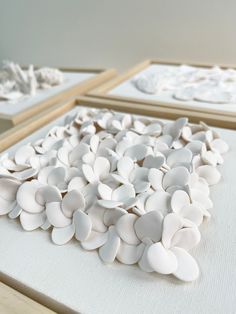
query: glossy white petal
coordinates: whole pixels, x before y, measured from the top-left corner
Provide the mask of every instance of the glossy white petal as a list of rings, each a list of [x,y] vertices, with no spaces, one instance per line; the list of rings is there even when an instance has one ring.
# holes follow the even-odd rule
[[[83,194],[76,190],[72,190],[65,195],[61,203],[61,207],[62,211],[66,217],[71,218],[73,214],[76,210],[84,210],[85,208],[85,200]]]
[[[24,230],[29,231],[35,230],[36,229],[43,225],[46,219],[46,215],[45,212],[37,213],[28,213],[24,211],[22,211],[20,215],[20,221],[22,226]]]
[[[91,231],[91,232],[88,238],[80,243],[83,249],[88,250],[94,250],[102,246],[107,242],[108,238],[108,232],[102,233],[95,231]]]
[[[127,178],[128,178],[132,170],[133,170],[134,164],[133,160],[129,157],[127,156],[120,158],[117,164],[117,168],[118,172],[122,177]]]
[[[109,160],[103,157],[97,157],[94,164],[94,172],[96,176],[97,177],[101,179],[101,180],[106,177],[109,173],[110,169],[110,165]]]
[[[197,174],[201,177],[205,179],[209,185],[213,185],[218,183],[220,181],[221,175],[218,170],[214,167],[209,165],[205,165],[198,167],[196,170]]]
[[[170,212],[170,202],[171,198],[170,194],[164,191],[157,191],[155,192],[149,196],[146,202],[145,209],[148,213],[150,211],[156,210],[165,215],[169,212]]]
[[[112,198],[112,190],[108,185],[104,184],[102,184],[102,183],[98,185],[98,192],[101,198],[105,200],[111,200]]]
[[[16,200],[16,194],[20,184],[19,182],[10,179],[4,178],[0,178],[0,197],[8,201],[12,201]]]
[[[147,153],[147,147],[143,144],[140,144],[129,147],[125,152],[125,156],[127,156],[134,160],[140,160],[144,159]]]
[[[59,228],[54,227],[52,231],[51,237],[52,235],[52,240],[55,244],[60,245],[66,244],[68,242],[73,238],[75,232],[75,228],[74,224],[72,224],[70,225],[65,227]]]
[[[194,228],[184,228],[180,230],[177,231],[173,236],[171,242],[171,247],[179,247],[184,249],[188,251],[189,250],[196,246],[200,241],[201,237],[201,235],[198,229],[196,227]]]
[[[151,169],[150,170],[148,176],[149,181],[152,187],[156,190],[162,190],[163,188],[162,184],[163,176],[164,176],[163,172],[157,169],[153,169],[155,168]]]
[[[178,190],[174,192],[171,199],[171,207],[173,211],[173,212],[180,213],[180,212],[184,206],[190,205],[190,199],[188,195],[185,191],[181,190]]]
[[[148,262],[153,270],[159,273],[164,274],[170,274],[176,271],[178,264],[176,256],[169,250],[165,249],[162,244],[160,242],[153,244],[149,247],[149,248],[147,252],[147,258]]]
[[[35,194],[35,199],[39,205],[43,206],[47,203],[52,202],[60,202],[62,198],[61,194],[58,188],[53,186],[43,186],[39,188]]]
[[[135,232],[134,228],[134,224],[138,217],[139,216],[137,216],[133,214],[127,214],[122,216],[121,216],[115,224],[116,230],[121,239],[127,243],[127,244],[136,245],[140,243],[140,241]]]
[[[135,196],[135,191],[132,185],[121,185],[121,186],[114,190],[112,194],[112,200],[120,202],[125,202],[131,198],[134,198]]]
[[[121,263],[129,265],[137,263],[138,261],[141,257],[144,250],[145,246],[142,242],[138,245],[131,245],[121,241],[119,249],[116,257]]]
[[[172,213],[170,214],[169,214],[164,218],[163,225],[162,242],[164,247],[166,248],[170,248],[171,244],[172,238],[177,231],[181,229],[183,225],[183,221],[181,217],[178,214]]]
[[[120,238],[117,233],[114,227],[112,225],[110,228],[109,226],[108,237],[107,242],[102,246],[100,247],[99,251],[99,255],[102,260],[106,263],[112,263],[115,259],[117,255],[120,245]]]
[[[194,259],[190,254],[183,249],[179,248],[175,247],[177,248],[172,248],[171,251],[173,252],[177,259],[178,266],[176,270],[173,273],[174,276],[183,281],[189,282],[192,281],[196,280],[199,276],[199,268],[196,261]]]
[[[157,242],[161,240],[162,234],[162,229],[163,217],[158,211],[154,210],[147,213],[143,215],[136,220],[134,224],[134,228],[137,235],[140,240],[142,240],[145,238],[150,238],[153,242]]]
[[[189,180],[190,176],[189,172],[188,171],[185,167],[177,167],[172,169],[166,173],[163,179],[163,185],[164,189],[168,188],[169,186],[176,185],[183,186],[187,184]]]
[[[19,188],[17,192],[17,197],[16,195],[17,202],[22,209],[30,213],[38,213],[43,211],[44,207],[37,202],[36,199],[36,194],[41,185],[38,181],[33,181],[29,182],[26,182],[22,184]]]
[[[92,222],[89,216],[84,212],[80,210],[78,210],[74,213],[73,218],[73,219],[75,226],[75,236],[77,240],[81,241],[85,241],[89,236],[91,232],[92,226]]]
[[[46,204],[46,211],[47,217],[50,223],[55,227],[65,227],[71,224],[71,219],[66,217],[63,213],[61,209],[61,204],[58,202],[52,202]]]

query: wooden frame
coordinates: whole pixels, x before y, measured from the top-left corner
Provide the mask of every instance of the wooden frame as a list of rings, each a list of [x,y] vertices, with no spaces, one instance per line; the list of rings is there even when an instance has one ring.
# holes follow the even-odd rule
[[[20,313],[28,314],[32,313],[37,314],[51,314],[55,313],[55,312],[47,308],[43,305],[37,302],[22,294],[16,290],[0,282],[0,312],[5,314]]]
[[[0,135],[0,153],[29,135],[38,129],[49,123],[64,114],[77,105],[99,108],[105,108],[118,111],[150,116],[157,118],[171,119],[175,119],[179,117],[187,116],[191,122],[196,123],[203,121],[211,125],[218,125],[219,127],[236,129],[236,117],[213,115],[215,114],[197,113],[192,111],[187,113],[185,110],[179,109],[173,109],[154,106],[147,106],[141,103],[138,107],[135,103],[98,98],[84,96],[80,96],[52,106],[45,111],[10,129]]]
[[[189,115],[189,112],[193,111],[201,117],[202,112],[203,113],[215,115],[226,116],[230,117],[235,116],[236,118],[236,112],[226,111],[222,109],[208,108],[204,108],[192,105],[188,106],[183,102],[176,103],[159,101],[152,100],[140,99],[132,97],[108,94],[110,91],[119,85],[137,74],[148,67],[153,64],[178,65],[183,64],[183,62],[177,62],[154,60],[147,60],[135,66],[126,72],[112,79],[108,82],[99,86],[92,90],[87,93],[88,96],[107,99],[120,101],[131,102],[138,106],[141,104],[146,106],[147,110],[151,106],[160,107],[158,108],[181,109],[186,111],[185,115]],[[198,67],[211,67],[215,64],[210,64],[190,63],[186,62],[186,64]],[[220,67],[225,68],[236,68],[235,66],[229,65],[222,65],[221,63]],[[215,126],[223,126],[218,124]],[[232,117],[232,121],[234,120]]]
[[[104,70],[106,69],[84,68],[60,68],[61,71],[68,72],[93,73],[95,73],[95,76],[88,79],[86,79],[82,82],[75,85],[63,91],[59,92],[55,95],[50,97],[44,101],[40,102],[33,106],[14,115],[2,114],[0,112],[0,132],[8,129],[19,124],[20,123],[46,109],[60,101],[60,102],[74,96],[83,95],[92,89],[112,78],[117,74],[116,69],[112,69]]]

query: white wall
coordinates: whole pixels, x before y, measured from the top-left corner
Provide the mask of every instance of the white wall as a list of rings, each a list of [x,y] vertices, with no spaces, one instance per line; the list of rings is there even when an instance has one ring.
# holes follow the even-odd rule
[[[221,63],[236,63],[236,0],[218,0],[148,0],[144,1],[136,0],[31,0],[0,0],[0,60],[9,59],[25,64],[30,63],[45,65],[114,67],[123,70],[149,57],[173,60],[198,61]]]

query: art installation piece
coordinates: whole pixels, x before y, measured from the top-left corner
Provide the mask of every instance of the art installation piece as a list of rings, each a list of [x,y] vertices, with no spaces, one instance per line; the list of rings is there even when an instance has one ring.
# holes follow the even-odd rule
[[[4,62],[2,69],[0,72],[0,101],[3,100],[15,101],[20,99],[26,96],[34,96],[39,89],[47,89],[52,87],[63,83],[64,79],[63,73],[57,69],[51,68],[42,68],[35,70],[32,64],[27,70],[23,70],[19,65],[12,62]]]
[[[156,73],[152,73],[147,75],[139,75],[134,78],[133,82],[137,89],[144,93],[151,94],[155,94],[159,95],[166,91],[172,92],[172,97],[178,100],[185,101],[196,101],[210,103],[223,104],[236,103],[236,70],[230,69],[225,70],[216,66],[212,68],[201,68],[185,65],[180,65],[182,66],[168,67],[161,69]]]
[[[86,250],[98,250],[99,257],[106,263],[112,263],[115,259],[124,264],[138,264],[143,271],[164,274],[171,274],[183,281],[195,281],[199,275],[199,266],[189,251],[198,244],[201,238],[199,227],[211,216],[210,211],[213,205],[210,195],[209,187],[219,182],[221,175],[216,166],[223,163],[222,154],[228,151],[228,145],[220,137],[218,133],[203,123],[196,125],[188,123],[188,118],[180,118],[174,122],[165,122],[155,119],[103,110],[80,108],[76,117],[67,120],[65,126],[54,126],[45,137],[17,149],[13,155],[4,154],[0,155],[0,215],[7,215],[12,219],[18,218],[24,230],[29,231],[39,228],[50,231],[53,243],[63,245],[73,238],[80,242],[81,247]]]

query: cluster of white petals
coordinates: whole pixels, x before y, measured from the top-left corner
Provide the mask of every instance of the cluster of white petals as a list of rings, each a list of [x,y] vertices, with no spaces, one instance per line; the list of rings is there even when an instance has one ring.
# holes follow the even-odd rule
[[[5,62],[1,71],[0,72],[0,100],[17,100],[27,95],[32,96],[36,94],[37,90],[42,89],[47,89],[53,86],[62,84],[64,80],[63,73],[57,69],[51,68],[42,68],[35,70],[31,64],[27,70],[22,69],[18,64],[11,62]]]
[[[115,259],[125,264],[138,264],[141,269],[147,272],[155,272],[163,274],[171,274],[183,281],[193,281],[199,276],[198,264],[188,251],[199,243],[201,236],[198,227],[211,216],[210,212],[213,207],[209,187],[219,182],[221,176],[216,167],[224,162],[222,156],[228,149],[228,145],[219,137],[218,133],[203,123],[196,125],[189,124],[187,118],[180,118],[175,121],[165,123],[159,120],[104,110],[79,108],[77,115],[67,120],[64,126],[54,126],[44,138],[20,147],[12,155],[4,154],[0,155],[0,215],[8,215],[12,220],[18,217],[23,229],[29,231],[39,228],[50,231],[53,242],[59,245],[65,244],[73,238],[77,240],[85,250],[98,250],[100,258],[106,263],[112,263]]]
[[[236,70],[232,69],[222,69],[216,66],[212,68],[201,68],[184,65],[179,66],[166,66],[159,69],[157,73],[152,73],[143,75],[139,75],[134,78],[133,82],[137,89],[144,93],[160,95],[165,92],[170,92],[173,98],[183,101],[198,101],[202,102],[223,104],[236,102]]]

